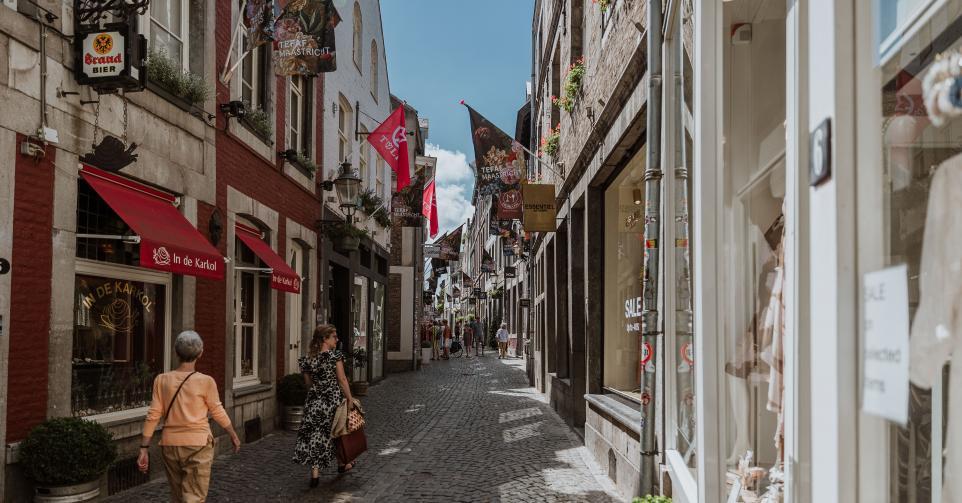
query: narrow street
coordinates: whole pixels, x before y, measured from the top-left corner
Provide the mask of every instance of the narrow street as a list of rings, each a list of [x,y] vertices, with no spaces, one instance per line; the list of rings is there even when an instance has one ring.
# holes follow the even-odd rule
[[[584,446],[537,392],[527,386],[522,360],[498,360],[494,351],[482,358],[460,359],[431,364],[421,371],[398,374],[371,388],[364,402],[367,414],[368,451],[360,458],[359,466],[349,474],[337,475],[332,466],[323,474],[320,488],[308,489],[308,469],[290,462],[295,435],[281,430],[241,449],[240,454],[223,456],[215,461],[208,501],[411,501],[466,502],[491,501],[536,502],[616,501],[614,487],[591,460]],[[168,501],[167,481],[163,478],[114,497],[107,501]]]

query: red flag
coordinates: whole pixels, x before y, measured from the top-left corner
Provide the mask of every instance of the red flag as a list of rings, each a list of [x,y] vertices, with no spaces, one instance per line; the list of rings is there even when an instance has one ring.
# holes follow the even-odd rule
[[[404,107],[400,106],[389,117],[372,132],[366,138],[391,167],[397,176],[397,192],[410,184],[410,168],[405,121]]]
[[[430,225],[429,229],[431,238],[435,237],[438,233],[439,225],[437,210],[437,201],[435,187],[435,182],[433,179],[425,189],[423,194],[422,209],[422,214],[429,219]]]

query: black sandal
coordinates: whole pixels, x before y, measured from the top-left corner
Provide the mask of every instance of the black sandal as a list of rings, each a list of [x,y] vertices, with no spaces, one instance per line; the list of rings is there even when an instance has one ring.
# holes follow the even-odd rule
[[[346,465],[340,466],[338,468],[338,473],[345,473],[352,470],[357,462],[351,462]],[[351,466],[348,469],[347,466]]]

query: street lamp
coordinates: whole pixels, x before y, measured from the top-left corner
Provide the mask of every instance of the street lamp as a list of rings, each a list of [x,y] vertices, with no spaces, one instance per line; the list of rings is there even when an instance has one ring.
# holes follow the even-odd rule
[[[339,176],[334,181],[335,188],[340,202],[340,207],[347,218],[348,222],[353,222],[353,217],[358,206],[358,200],[359,196],[361,179],[357,171],[353,169],[351,163],[345,161],[341,163]]]

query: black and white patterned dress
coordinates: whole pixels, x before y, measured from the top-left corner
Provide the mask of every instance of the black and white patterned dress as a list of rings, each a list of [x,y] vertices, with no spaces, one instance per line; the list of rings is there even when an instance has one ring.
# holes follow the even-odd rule
[[[336,462],[334,444],[331,434],[333,421],[336,409],[343,401],[344,397],[337,380],[336,363],[344,359],[343,353],[338,350],[330,350],[316,355],[301,357],[298,361],[301,372],[309,374],[313,384],[307,395],[302,425],[298,432],[293,458],[296,463],[318,467],[324,467]]]

